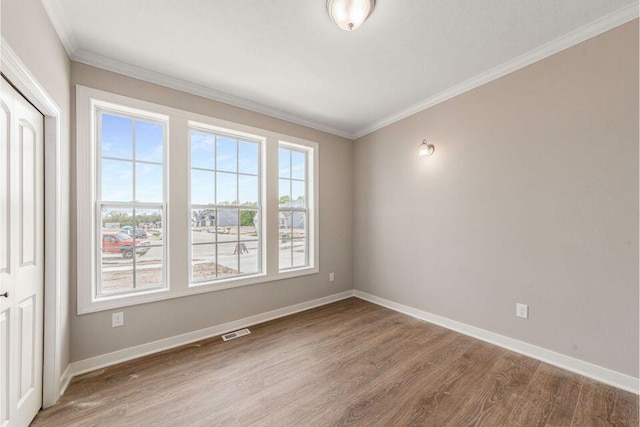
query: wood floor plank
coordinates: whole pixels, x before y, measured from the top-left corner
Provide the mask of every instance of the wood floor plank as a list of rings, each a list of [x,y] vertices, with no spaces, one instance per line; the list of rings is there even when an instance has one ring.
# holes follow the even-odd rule
[[[188,427],[241,427],[234,410],[232,406],[230,406],[211,414],[187,426]]]
[[[594,426],[601,427],[605,426],[628,427],[634,427],[638,426],[638,397],[590,379],[584,379],[579,401],[577,405],[576,412],[573,422],[573,426]]]
[[[380,421],[391,412],[396,412],[398,407],[415,393],[436,374],[450,370],[449,366],[457,361],[464,354],[468,352],[470,347],[477,346],[481,343],[465,336],[448,331],[449,338],[446,344],[442,344],[434,348],[429,346],[404,363],[397,369],[391,370],[371,387],[365,389],[365,393],[359,393],[348,403],[337,423],[341,425],[370,425],[373,420]]]
[[[485,374],[483,379],[477,382],[464,393],[465,402],[458,408],[446,426],[505,426],[509,416],[518,402],[517,398],[523,393],[541,363],[536,360],[517,354],[509,352],[498,360],[494,366]]]
[[[252,334],[226,343],[216,337],[86,374],[74,379],[57,404],[39,413],[32,425],[49,427],[70,426],[316,426],[339,425],[372,426],[434,425],[439,426],[479,425],[490,426],[568,425],[583,426],[618,426],[637,425],[638,397],[503,349],[355,298],[346,300],[251,327]]]
[[[455,414],[468,398],[469,390],[475,389],[475,383],[479,382],[501,356],[505,354],[506,350],[478,341],[474,341],[467,351],[463,353],[435,375],[421,378],[411,390],[405,390],[403,397],[386,403],[387,410],[376,417],[378,425],[424,425],[428,422],[434,425],[443,425]],[[388,408],[397,408],[392,411]]]
[[[346,401],[390,381],[406,368],[406,363],[423,363],[430,355],[421,351],[422,344],[412,343],[410,337],[416,334],[410,328],[401,333],[396,327],[383,341],[374,342],[370,341],[364,346],[356,350],[349,359],[321,365],[320,377],[305,380],[305,393],[296,394],[285,407],[280,408],[277,412],[263,411],[254,402],[248,401],[244,407],[238,409],[238,415],[241,422],[247,425],[272,425],[279,419],[285,420],[288,425],[327,425],[335,423],[341,414],[335,411],[327,411],[327,408],[338,408]],[[460,346],[451,335],[441,328],[434,327],[422,334],[431,337],[424,343],[430,343],[433,351],[456,348]],[[450,342],[448,347],[443,341]]]
[[[578,399],[583,377],[573,373],[545,364],[541,364],[507,421],[507,425],[530,426],[571,426]]]
[[[281,353],[274,355],[267,353],[256,355],[255,360],[249,363],[250,369],[247,369],[247,363],[241,362],[225,366],[224,372],[205,370],[187,387],[180,387],[165,391],[154,398],[155,403],[151,407],[153,413],[169,402],[174,406],[169,413],[166,409],[161,412],[176,422],[182,421],[181,414],[187,414],[198,406],[198,402],[205,402],[210,409],[217,409],[236,402],[243,402],[257,394],[256,390],[263,390],[262,394],[266,394],[272,402],[277,401],[274,389],[290,394],[296,391],[295,384],[299,382],[299,376],[294,372],[304,372],[308,375],[314,374],[321,375],[316,360],[326,359],[330,354],[316,355],[317,347],[321,347],[323,342],[329,343],[338,338],[326,339],[300,346],[293,342],[279,347]],[[137,421],[152,422],[156,420],[149,413],[149,404],[142,404],[136,409],[130,410],[129,418],[137,417]],[[361,337],[351,337],[347,333],[340,339],[355,341],[366,340],[366,333]],[[205,390],[198,395],[193,395],[193,388]],[[372,322],[369,326],[373,328],[380,323]],[[188,411],[183,410],[185,405],[193,408]],[[349,352],[345,352],[341,356],[347,357]]]

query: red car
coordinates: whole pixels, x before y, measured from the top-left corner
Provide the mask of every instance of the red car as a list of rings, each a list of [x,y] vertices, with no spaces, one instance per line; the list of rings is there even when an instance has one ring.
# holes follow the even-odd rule
[[[133,257],[134,250],[133,245],[134,245],[132,237],[122,232],[103,232],[102,243],[102,247],[103,253],[122,254],[123,258],[129,259]],[[136,247],[135,250],[136,254],[141,256],[146,254],[150,248],[150,242],[142,239],[136,239],[135,242]]]

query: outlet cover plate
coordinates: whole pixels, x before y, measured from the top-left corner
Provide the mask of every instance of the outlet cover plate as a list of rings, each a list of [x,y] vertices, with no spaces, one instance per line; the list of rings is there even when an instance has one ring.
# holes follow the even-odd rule
[[[124,325],[124,313],[122,312],[112,313],[112,327],[120,327]]]
[[[516,306],[516,316],[521,318],[528,319],[528,305],[519,303],[517,303]]]

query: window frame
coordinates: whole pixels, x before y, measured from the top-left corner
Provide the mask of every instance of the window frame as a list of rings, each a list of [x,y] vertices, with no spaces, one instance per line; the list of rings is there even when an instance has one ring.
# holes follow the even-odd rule
[[[76,110],[77,264],[77,315],[234,288],[253,285],[319,273],[319,171],[318,163],[320,147],[316,142],[183,110],[83,86],[76,85]],[[90,200],[95,205],[96,148],[91,138],[96,126],[92,108],[96,102],[113,105],[120,109],[145,112],[156,117],[168,117],[165,138],[165,211],[163,216],[166,287],[127,294],[104,297],[97,300],[93,297],[95,282],[95,255],[91,252],[95,246],[95,227],[96,215],[87,215]],[[189,136],[188,131],[192,125],[254,139],[258,137],[263,139],[260,150],[260,187],[262,240],[262,272],[256,275],[231,277],[192,285],[190,279],[191,262],[190,255],[191,234],[190,173],[191,169]],[[308,149],[308,168],[307,197],[309,206],[308,233],[308,266],[279,272],[278,245],[278,150],[282,142]]]
[[[291,212],[292,224],[293,226],[293,213],[300,212],[304,213],[305,221],[305,261],[304,265],[293,266],[293,242],[291,250],[291,267],[279,268],[279,273],[284,273],[308,268],[313,266],[310,254],[311,245],[310,236],[311,213],[313,204],[311,208],[309,202],[311,192],[309,182],[310,182],[309,171],[313,171],[309,160],[312,155],[312,151],[310,147],[302,146],[298,144],[283,141],[279,141],[278,149],[283,148],[291,152],[290,165],[290,178],[283,178],[278,174],[278,179],[285,179],[289,181],[291,194],[294,181],[301,181],[298,179],[293,178],[293,152],[304,153],[305,175],[304,173],[305,205],[303,208],[295,208],[292,206],[283,208],[278,205],[278,215],[283,212]],[[290,200],[291,204],[294,201]]]
[[[257,135],[232,130],[205,123],[189,120],[188,125],[188,148],[187,152],[188,158],[188,206],[190,218],[195,206],[205,206],[201,204],[193,204],[191,199],[192,183],[192,173],[193,168],[191,158],[192,151],[191,136],[191,131],[206,133],[216,136],[216,152],[215,157],[216,161],[215,168],[211,171],[216,175],[215,193],[217,197],[217,155],[217,136],[226,136],[236,139],[258,144],[258,207],[241,205],[239,199],[237,205],[222,206],[215,203],[208,206],[216,210],[216,222],[218,209],[237,209],[240,216],[240,211],[253,209],[257,210],[259,218],[259,232],[258,244],[259,248],[258,265],[258,272],[208,280],[193,281],[192,256],[193,252],[192,225],[189,223],[188,244],[189,276],[189,288],[196,288],[201,286],[224,287],[224,283],[230,280],[266,276],[266,243],[264,221],[264,188],[263,184],[265,180],[263,159],[265,150],[266,138]],[[218,254],[218,243],[217,238],[215,243],[208,243],[216,246],[216,265]],[[243,175],[238,169],[234,174],[238,176]],[[239,156],[236,160],[239,165]],[[239,196],[239,188],[236,195]],[[200,168],[196,170],[205,170]]]
[[[167,249],[169,243],[167,229],[169,222],[167,214],[168,192],[168,139],[169,117],[145,111],[98,100],[93,100],[91,113],[95,124],[91,144],[95,146],[94,162],[95,174],[95,183],[93,204],[95,212],[94,250],[95,276],[92,286],[92,301],[96,302],[105,299],[131,296],[137,294],[162,290],[169,287],[167,270],[170,262]],[[102,265],[98,246],[102,247],[102,242],[99,238],[103,233],[102,220],[102,211],[104,207],[118,209],[129,209],[133,212],[140,209],[159,209],[162,213],[162,232],[163,236],[162,249],[162,260],[163,268],[161,285],[143,290],[135,290],[136,278],[135,255],[133,259],[133,280],[134,290],[99,295],[98,291],[102,288]],[[133,189],[132,196],[136,196],[137,183],[136,164],[140,163],[158,165],[162,166],[163,187],[162,194],[163,198],[162,202],[141,202],[135,199],[127,202],[123,201],[107,201],[102,199],[102,162],[104,158],[111,160],[131,162],[133,169]],[[132,160],[102,156],[102,113],[133,120]],[[152,162],[136,159],[136,143],[135,124],[136,120],[161,125],[163,129],[162,163]],[[133,233],[134,254],[136,250],[135,241],[135,226]]]

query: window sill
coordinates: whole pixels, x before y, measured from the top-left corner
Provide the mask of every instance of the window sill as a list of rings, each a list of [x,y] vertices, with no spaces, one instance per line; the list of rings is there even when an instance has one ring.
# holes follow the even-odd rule
[[[78,315],[86,314],[148,303],[206,293],[276,281],[319,273],[318,267],[305,267],[285,271],[271,275],[262,274],[236,278],[232,278],[216,281],[197,283],[191,284],[188,288],[184,289],[172,290],[168,288],[156,289],[131,295],[121,295],[97,299],[84,307],[78,307]]]
[[[270,275],[262,274],[224,279],[214,281],[193,283],[189,285],[189,290],[200,289],[204,292],[221,290],[245,286],[280,280],[317,273],[319,271],[317,267],[304,267],[302,268],[292,269]]]

